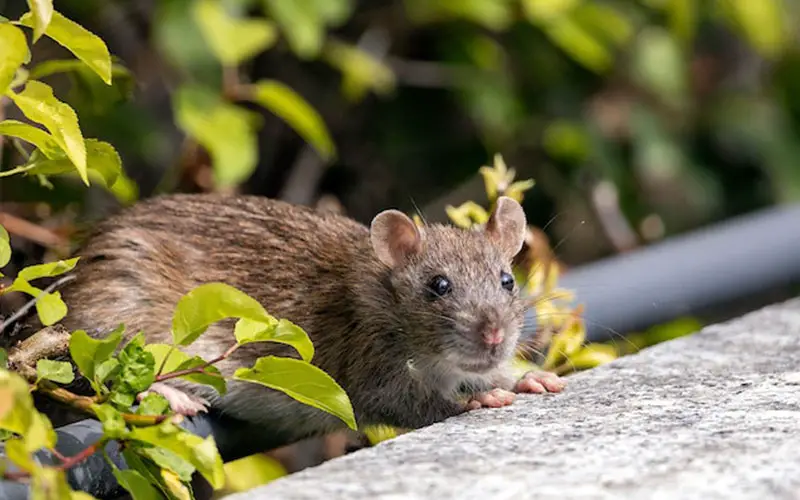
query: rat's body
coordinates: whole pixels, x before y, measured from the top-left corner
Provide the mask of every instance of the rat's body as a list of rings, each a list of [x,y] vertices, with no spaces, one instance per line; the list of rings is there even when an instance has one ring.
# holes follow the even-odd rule
[[[314,363],[331,375],[348,392],[360,425],[378,423],[408,428],[422,427],[478,406],[507,401],[507,393],[487,393],[496,388],[511,390],[516,383],[504,373],[505,363],[513,354],[525,306],[515,292],[501,287],[501,273],[511,273],[510,261],[521,245],[520,210],[515,202],[503,198],[506,210],[487,225],[487,231],[466,231],[438,224],[417,229],[409,219],[395,210],[382,213],[373,221],[372,230],[346,217],[329,215],[261,197],[202,195],[176,195],[145,201],[101,224],[80,253],[77,278],[61,292],[70,309],[64,326],[102,336],[124,322],[128,336],[143,330],[149,342],[170,343],[171,316],[180,297],[199,284],[224,281],[257,299],[271,315],[295,322],[309,334],[315,347]],[[340,420],[263,386],[229,380],[229,392],[222,398],[213,389],[174,379],[168,383],[209,402],[211,406],[236,418],[304,436],[328,432],[344,425]],[[298,356],[289,346],[270,342],[244,345],[217,365],[226,376],[266,355]],[[231,320],[217,323],[184,351],[211,360],[234,343]],[[431,285],[443,292],[442,276],[450,287],[441,297],[431,293]],[[459,390],[476,397],[469,406],[459,399]],[[541,383],[530,379],[528,392],[540,392]],[[554,391],[560,388],[551,378],[543,386]]]

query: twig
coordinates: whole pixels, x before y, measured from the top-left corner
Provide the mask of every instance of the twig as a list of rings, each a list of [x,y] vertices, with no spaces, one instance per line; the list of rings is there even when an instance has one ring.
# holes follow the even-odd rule
[[[62,277],[50,285],[34,298],[10,316],[0,324],[0,334],[15,321],[22,317],[25,314],[44,296],[64,284],[75,279],[75,275],[68,275]]]
[[[68,243],[66,239],[52,231],[48,229],[7,213],[0,212],[0,225],[3,225],[8,232],[39,244],[49,248],[62,249],[67,247]]]
[[[157,376],[155,381],[159,382],[195,373],[204,373],[208,375],[215,376],[215,374],[208,373],[204,371],[206,368],[227,358],[235,351],[239,348],[240,344],[235,344],[228,349],[221,355],[199,366],[192,368],[180,370]]]
[[[100,439],[100,440],[89,446],[74,456],[66,457],[60,454],[55,455],[63,462],[53,468],[56,470],[64,471],[74,466],[87,459],[103,448],[108,440],[106,439]],[[19,480],[25,478],[30,477],[30,473],[27,471],[15,471],[17,472],[4,471],[3,478],[11,480]],[[56,454],[55,450],[51,450]]]

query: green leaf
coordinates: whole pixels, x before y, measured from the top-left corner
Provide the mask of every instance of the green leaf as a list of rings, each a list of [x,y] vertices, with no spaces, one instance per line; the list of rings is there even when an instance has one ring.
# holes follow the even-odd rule
[[[317,10],[313,0],[296,0],[289,2],[278,0],[265,0],[265,5],[270,15],[279,25],[291,49],[302,59],[309,59],[317,56],[322,48],[325,35],[325,25],[319,11]]]
[[[179,428],[168,421],[156,426],[141,427],[133,429],[129,435],[129,439],[146,443],[163,448],[174,453],[188,462],[198,470],[214,489],[222,488],[225,479],[222,461],[212,436],[204,439]]]
[[[285,319],[281,319],[277,323],[273,322],[268,324],[244,318],[237,321],[234,331],[234,336],[239,344],[268,341],[283,343],[291,346],[295,348],[301,356],[304,361],[311,361],[314,354],[314,348],[312,343],[306,332],[298,326]]]
[[[71,52],[100,76],[106,84],[111,84],[111,60],[109,51],[103,40],[78,24],[65,17],[58,12],[54,12],[50,23],[45,32],[47,36],[51,38]],[[34,18],[29,12],[20,18],[20,23],[29,27],[34,27]]]
[[[56,435],[50,422],[47,417],[38,412],[33,403],[28,383],[17,374],[7,370],[0,370],[0,428],[22,436],[25,442],[25,449],[30,453],[42,448],[52,449],[56,442]]]
[[[9,235],[5,229],[1,224],[0,227],[0,268],[1,268],[8,264],[11,258],[11,251]]]
[[[288,124],[302,137],[311,144],[323,159],[330,160],[335,156],[335,147],[324,122],[322,118],[313,107],[308,104],[305,99],[283,83],[273,80],[261,80],[253,85],[251,94],[252,100],[270,111],[282,119]]]
[[[104,438],[113,439],[118,439],[123,438],[127,435],[128,431],[126,424],[121,414],[112,406],[108,404],[97,405],[96,404],[91,407],[95,414],[101,422],[103,427]]]
[[[145,477],[135,470],[129,469],[121,470],[114,466],[113,474],[121,486],[130,493],[133,500],[159,500],[163,498],[159,492]]]
[[[52,136],[45,131],[32,125],[14,120],[5,120],[0,123],[0,135],[18,138],[36,146],[47,158],[56,158],[65,156],[63,152]],[[70,162],[70,169],[74,168]]]
[[[137,409],[136,413],[142,415],[161,415],[167,413],[170,407],[168,400],[164,396],[150,391],[141,401]]]
[[[334,379],[317,367],[306,362],[293,359],[270,356],[258,358],[253,368],[239,368],[234,374],[234,379],[257,383],[276,390],[283,392],[296,400],[334,415],[343,420],[352,429],[356,431],[357,427],[351,403],[345,392]]]
[[[270,316],[258,302],[243,292],[229,285],[222,283],[208,283],[199,286],[190,291],[179,300],[174,313],[172,325],[173,341],[178,345],[189,345],[201,335],[212,324],[224,319],[233,317],[250,319],[268,324],[276,321],[274,317]]]
[[[113,377],[117,374],[120,367],[119,361],[115,358],[110,358],[96,365],[95,370],[95,377],[98,384],[102,384],[107,380]]]
[[[99,177],[108,188],[113,187],[118,180],[123,176],[122,165],[120,157],[114,148],[108,143],[94,139],[85,139],[85,146],[87,157],[86,163],[88,171],[97,175],[93,178]],[[56,175],[74,172],[74,166],[62,153],[51,157],[45,154],[46,158],[34,153],[26,164],[16,169],[28,175]]]
[[[144,349],[144,335],[140,332],[132,338],[122,350],[118,356],[121,368],[119,373],[118,382],[114,388],[112,401],[127,407],[127,401],[134,401],[136,395],[148,389],[155,381],[155,361],[153,355]]]
[[[74,268],[80,258],[78,257],[70,259],[57,261],[43,264],[29,266],[23,269],[19,272],[18,277],[23,279],[26,281],[33,281],[33,280],[45,277],[54,277],[70,271]]]
[[[5,94],[12,82],[17,71],[27,59],[29,54],[27,42],[24,33],[19,28],[7,23],[2,23],[0,26],[0,47],[2,47],[2,52],[0,58],[0,95]]]
[[[33,19],[33,42],[35,43],[46,31],[52,19],[54,11],[52,0],[27,0],[28,5]]]
[[[19,467],[21,469],[29,472],[34,470],[37,467],[32,459],[31,454],[26,448],[24,439],[18,438],[12,438],[5,442],[5,454],[8,460]]]
[[[37,378],[50,380],[59,383],[66,384],[71,383],[74,379],[74,375],[72,365],[68,362],[63,362],[44,359],[36,361]]]
[[[72,333],[69,348],[71,357],[83,375],[91,381],[94,381],[96,377],[95,367],[108,360],[115,351],[122,339],[125,326],[121,325],[102,340],[93,339],[84,330],[79,330]]]
[[[71,107],[57,99],[54,95],[51,87],[38,81],[28,81],[23,91],[18,93],[8,92],[9,96],[20,109],[30,120],[42,124],[49,130],[57,144],[62,148],[75,166],[83,181],[88,185],[86,161],[86,149],[76,114]]]
[[[212,159],[216,182],[222,187],[234,186],[245,180],[251,175],[257,164],[257,139],[251,114],[244,109],[221,100],[218,95],[199,87],[194,86],[180,88],[173,98],[175,118],[179,127],[208,151]]]
[[[217,57],[223,65],[234,67],[262,52],[274,44],[277,37],[276,31],[272,23],[263,19],[236,19],[227,13],[222,3],[214,0],[199,0],[194,3],[193,15],[204,37]]]
[[[59,291],[48,293],[38,296],[38,300],[35,305],[39,319],[44,326],[50,326],[56,323],[65,317],[68,311],[67,305],[64,302]]]
[[[769,58],[776,58],[790,39],[790,32],[786,27],[787,11],[787,4],[782,0],[762,0],[755,2],[748,0],[729,0],[721,4],[729,11],[729,15],[742,33],[762,56]]]
[[[193,473],[196,469],[193,465],[176,454],[163,448],[157,447],[152,447],[148,448],[139,448],[139,452],[150,459],[161,468],[169,470],[176,474],[180,479],[187,482],[191,481]]]
[[[394,90],[396,83],[396,79],[393,70],[383,62],[371,54],[355,46],[332,41],[326,44],[324,56],[327,62],[341,71],[343,76],[342,91],[348,99],[355,101],[362,99],[369,89],[380,95],[388,94]]]
[[[54,467],[36,467],[33,472],[30,489],[30,500],[57,500],[72,499],[76,498],[71,489],[67,481],[65,472]]]

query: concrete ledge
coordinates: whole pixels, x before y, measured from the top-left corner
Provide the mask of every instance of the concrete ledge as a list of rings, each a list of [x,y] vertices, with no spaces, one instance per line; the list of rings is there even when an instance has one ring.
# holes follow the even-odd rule
[[[655,347],[591,371],[572,376],[570,388],[561,395],[521,397],[512,407],[496,410],[483,410],[447,421],[306,470],[251,491],[227,497],[231,500],[258,499],[514,499],[655,498],[740,499],[800,498],[800,300],[793,300]]]

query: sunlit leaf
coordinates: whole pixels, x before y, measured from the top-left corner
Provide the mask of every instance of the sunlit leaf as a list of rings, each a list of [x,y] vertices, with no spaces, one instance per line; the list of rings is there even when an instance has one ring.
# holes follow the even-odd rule
[[[603,73],[611,67],[613,60],[610,49],[576,21],[568,17],[564,17],[546,25],[542,28],[552,41],[577,62],[589,69],[598,73]]]
[[[78,257],[70,259],[57,261],[43,264],[29,266],[23,269],[19,272],[18,277],[27,281],[32,281],[40,278],[49,277],[54,277],[69,272],[74,268],[80,258]]]
[[[49,380],[59,383],[66,384],[71,383],[74,379],[74,375],[71,363],[67,362],[55,361],[46,359],[42,359],[37,361],[36,369],[38,378]]]
[[[296,349],[304,361],[310,361],[314,354],[314,347],[306,332],[296,325],[285,319],[270,323],[265,323],[244,318],[238,321],[235,326],[234,335],[239,344],[244,344],[255,342],[271,341],[290,345]]]
[[[2,47],[2,52],[0,52],[0,95],[5,94],[12,82],[17,71],[25,62],[28,57],[29,51],[26,39],[24,34],[20,29],[9,23],[0,23],[0,47]]]
[[[112,188],[124,174],[120,157],[116,150],[108,143],[94,139],[86,139],[85,144],[87,169],[94,174],[93,179],[101,179],[107,188]],[[19,169],[29,175],[56,175],[74,172],[73,163],[61,154],[45,157],[33,154],[26,165]]]
[[[381,442],[393,439],[398,436],[398,430],[389,426],[370,426],[362,430],[372,446],[376,445]]]
[[[727,0],[721,4],[728,9],[734,21],[756,50],[766,57],[776,57],[785,46],[789,38],[785,21],[788,17],[786,12],[787,4],[782,0],[762,0],[755,2],[748,0]]]
[[[290,47],[300,58],[307,59],[315,57],[319,54],[323,44],[326,29],[324,21],[313,0],[295,0],[288,2],[281,0],[264,0],[268,13],[279,25]],[[327,0],[334,4],[336,0]]]
[[[53,6],[53,0],[27,0],[28,5],[33,19],[33,41],[34,43],[44,34],[50,23],[54,13]]]
[[[190,489],[180,478],[177,474],[168,469],[162,469],[159,471],[162,480],[162,484],[167,488],[171,497],[175,500],[195,500]]]
[[[11,258],[11,252],[10,241],[8,233],[3,226],[0,225],[0,268],[1,268],[8,264]]]
[[[273,80],[261,80],[253,85],[251,92],[252,100],[264,107],[282,119],[288,124],[302,137],[313,146],[321,157],[327,160],[332,159],[335,154],[335,147],[325,124],[322,118],[313,107],[308,104],[305,99],[283,83]]]
[[[156,366],[154,356],[144,348],[144,334],[140,331],[124,346],[117,357],[120,363],[120,370],[117,382],[114,386],[110,397],[111,401],[123,407],[127,406],[133,402],[138,394],[146,390],[154,383]]]
[[[216,182],[222,187],[233,186],[245,180],[251,175],[257,164],[257,139],[251,114],[242,108],[225,102],[212,92],[199,87],[183,87],[177,91],[173,98],[174,111],[177,123],[186,133],[192,137],[211,154]]]
[[[57,12],[53,12],[52,19],[44,33],[71,52],[99,75],[107,85],[111,85],[111,61],[110,54],[106,45],[100,38],[76,23]],[[31,13],[26,13],[19,21],[24,25],[34,28],[35,20]]]
[[[357,426],[351,403],[345,392],[332,377],[313,365],[303,361],[272,356],[266,356],[258,359],[252,368],[239,368],[234,374],[235,379],[261,384],[272,389],[283,392],[296,400],[334,415],[343,420],[350,428],[355,430]]]
[[[129,433],[129,439],[151,444],[171,451],[194,466],[215,489],[222,488],[225,479],[222,461],[212,436],[204,439],[187,431],[183,430],[168,422],[159,425],[135,428]]]
[[[142,415],[160,415],[167,414],[171,408],[169,402],[163,395],[153,392],[148,392],[141,400],[135,413]]]
[[[82,374],[92,382],[96,377],[95,367],[108,360],[115,351],[120,343],[124,332],[124,328],[122,325],[108,334],[105,338],[100,340],[91,338],[85,331],[79,330],[72,333],[69,346],[70,354],[73,360]]]
[[[144,348],[153,355],[155,362],[156,369],[162,368],[160,374],[168,374],[173,372],[186,370],[203,366],[207,364],[205,360],[198,356],[190,356],[170,345],[164,344],[148,344]],[[222,395],[226,394],[227,389],[225,380],[219,371],[215,366],[211,365],[203,368],[203,373],[193,373],[179,377],[180,378],[197,383],[211,386]]]
[[[449,205],[445,207],[446,213],[450,219],[456,226],[464,228],[469,228],[477,224],[483,224],[487,222],[489,218],[489,214],[485,208],[474,202],[468,201],[457,207],[454,207]]]
[[[224,467],[226,475],[226,489],[230,491],[239,492],[246,491],[261,485],[266,484],[274,480],[287,475],[288,473],[278,460],[263,454],[256,454],[226,463]]]
[[[326,61],[341,71],[343,75],[342,90],[347,98],[354,101],[360,101],[370,89],[380,95],[388,94],[394,90],[396,83],[396,79],[392,69],[383,62],[357,47],[339,42],[330,42],[325,47],[324,56]]]
[[[549,346],[543,366],[544,370],[551,370],[580,349],[585,339],[585,329],[581,321],[574,319],[568,326],[553,336],[551,343]]]
[[[593,343],[585,346],[569,356],[568,365],[575,370],[586,370],[612,361],[618,357],[618,353],[614,347],[606,344]]]
[[[112,470],[115,477],[121,486],[131,494],[132,500],[160,500],[163,498],[159,491],[142,475],[138,471],[130,469],[121,470],[115,467]]]
[[[74,498],[73,493],[67,481],[65,472],[54,467],[36,467],[33,472],[30,489],[30,496],[29,500],[61,500]]]
[[[102,424],[104,437],[111,439],[117,439],[125,437],[128,432],[126,424],[121,414],[114,407],[109,404],[96,404],[91,407],[95,414]]]
[[[159,467],[173,472],[181,481],[191,481],[192,476],[196,469],[193,465],[176,454],[163,448],[157,447],[138,448],[139,453],[153,461]]]
[[[5,120],[0,123],[0,135],[17,138],[25,141],[35,146],[48,158],[55,158],[65,155],[53,137],[45,131],[32,125],[14,120]],[[69,170],[75,170],[70,161],[69,164]]]
[[[56,442],[56,435],[51,423],[45,416],[38,412],[34,406],[28,383],[17,374],[6,370],[0,370],[0,428],[23,436],[25,448],[29,453],[42,448],[52,448]]]
[[[50,326],[56,323],[65,317],[68,311],[67,306],[63,300],[59,291],[43,294],[39,296],[35,306],[40,320],[44,326]]]
[[[224,65],[234,67],[249,59],[270,47],[276,41],[276,31],[272,23],[263,19],[237,19],[227,13],[222,3],[214,0],[199,0],[194,3],[193,14],[206,40],[215,54]]]
[[[38,81],[29,81],[22,92],[17,93],[9,92],[9,96],[25,115],[31,120],[45,126],[49,131],[56,142],[66,153],[79,173],[84,183],[88,184],[86,161],[86,149],[76,114],[71,107],[57,99],[54,95],[51,87]]]
[[[208,283],[199,286],[190,291],[179,300],[174,313],[172,325],[173,340],[178,345],[189,345],[203,333],[212,324],[226,318],[247,318],[268,324],[277,321],[266,312],[260,303],[243,292],[229,285],[221,283]]]

